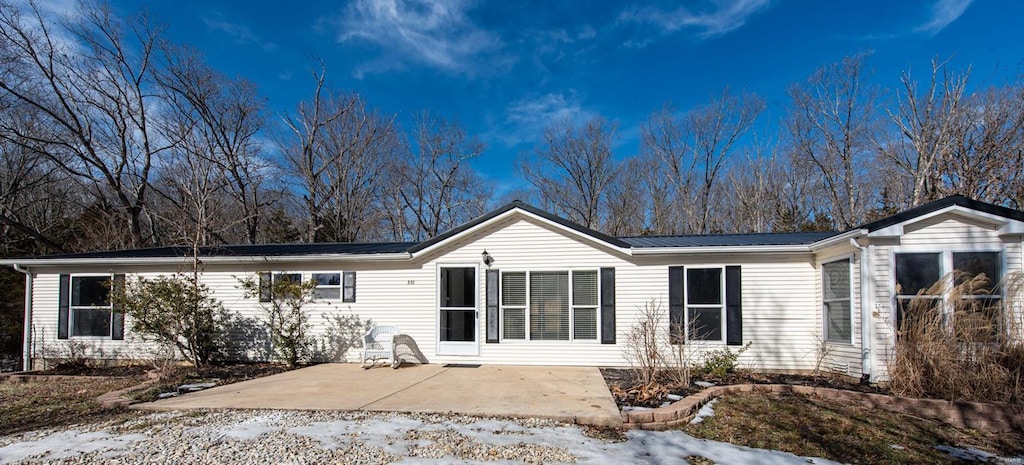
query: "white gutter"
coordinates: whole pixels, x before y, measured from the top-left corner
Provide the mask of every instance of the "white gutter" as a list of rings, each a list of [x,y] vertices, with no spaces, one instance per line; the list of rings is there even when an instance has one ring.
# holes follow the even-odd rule
[[[694,254],[715,253],[753,253],[776,254],[803,253],[811,253],[812,251],[807,245],[788,245],[784,246],[776,245],[774,246],[702,246],[680,247],[636,247],[632,249],[633,256],[654,255]]]
[[[817,251],[827,247],[843,243],[853,238],[859,237],[862,235],[867,235],[868,231],[865,229],[854,229],[847,232],[826,238],[814,243],[810,244],[809,247],[811,251]]]
[[[874,246],[869,243],[867,247],[860,246],[857,242],[855,237],[848,240],[852,246],[860,251],[860,289],[861,319],[862,373],[868,376],[868,381],[874,381],[872,345],[873,337],[873,320],[870,305],[870,290],[872,286],[873,278],[871,263]]]
[[[14,270],[24,274],[26,279],[24,301],[25,310],[23,336],[23,371],[31,371],[31,348],[32,306],[33,276],[31,272],[15,262],[13,265]]]
[[[390,254],[323,254],[292,256],[218,256],[201,258],[202,262],[208,264],[264,263],[289,262],[308,262],[328,260],[337,261],[405,261],[412,257],[407,253],[392,253]],[[0,265],[62,266],[67,265],[150,265],[191,263],[194,257],[141,257],[107,258],[98,257],[96,258],[72,258],[0,260]]]

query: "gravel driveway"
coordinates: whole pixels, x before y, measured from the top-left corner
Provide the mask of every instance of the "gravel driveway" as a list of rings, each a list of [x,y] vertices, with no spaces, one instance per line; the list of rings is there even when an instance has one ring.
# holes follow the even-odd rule
[[[686,456],[704,456],[718,463],[803,464],[833,462],[798,457],[791,454],[740,447],[729,444],[696,439],[676,431],[660,432],[629,431],[627,440],[613,441],[586,436],[580,427],[543,420],[484,419],[454,415],[319,411],[226,410],[218,411],[181,411],[150,413],[117,422],[83,425],[62,430],[41,430],[0,438],[0,463],[191,463],[242,464],[265,463],[312,464],[331,463],[360,464],[403,463],[407,464],[494,463],[686,463]]]

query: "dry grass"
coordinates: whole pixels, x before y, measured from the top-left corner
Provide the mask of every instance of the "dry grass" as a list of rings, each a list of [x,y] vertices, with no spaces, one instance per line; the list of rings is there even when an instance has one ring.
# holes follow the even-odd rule
[[[924,397],[953,400],[1024,402],[1024,344],[1021,340],[1020,313],[1009,310],[1020,304],[1022,278],[1019,274],[1009,275],[1003,284],[1007,298],[999,300],[968,297],[988,295],[995,286],[983,274],[973,277],[958,275],[946,278],[922,293],[929,295],[943,295],[948,305],[944,307],[941,300],[918,298],[909,301],[897,331],[897,338],[890,370],[890,389],[899,396]]]
[[[0,435],[7,435],[35,429],[64,426],[74,424],[96,422],[134,414],[130,411],[105,409],[96,402],[95,398],[105,393],[135,385],[144,381],[144,377],[128,377],[124,378],[94,378],[60,379],[12,384],[8,383],[0,384],[0,429]]]
[[[715,415],[698,424],[685,426],[681,429],[692,436],[752,447],[780,450],[803,456],[815,456],[846,463],[959,463],[934,447],[938,445],[970,446],[1005,456],[1024,453],[1024,437],[1021,433],[999,434],[960,430],[935,421],[812,397],[794,395],[751,392],[725,395],[715,406]]]

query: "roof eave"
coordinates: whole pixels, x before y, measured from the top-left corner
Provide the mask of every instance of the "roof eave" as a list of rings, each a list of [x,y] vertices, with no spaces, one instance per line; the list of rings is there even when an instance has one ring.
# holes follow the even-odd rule
[[[826,238],[810,244],[809,247],[812,252],[816,252],[828,247],[846,243],[851,239],[863,236],[868,234],[868,230],[864,229],[854,229],[849,231]]]
[[[383,262],[406,261],[411,258],[410,253],[384,253],[380,254],[322,254],[300,255],[262,256],[248,256],[200,257],[200,261],[205,264],[269,263],[293,262],[338,261],[379,261]],[[72,265],[176,265],[192,263],[194,257],[124,257],[122,258],[80,258],[36,259],[32,258],[20,259],[0,259],[0,266],[9,266],[18,265],[32,267],[63,266]]]

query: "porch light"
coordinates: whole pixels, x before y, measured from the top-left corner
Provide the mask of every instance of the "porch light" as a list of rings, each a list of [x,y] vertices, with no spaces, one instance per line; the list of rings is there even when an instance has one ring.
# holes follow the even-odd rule
[[[485,250],[484,250],[481,255],[483,262],[487,267],[491,266],[494,261],[493,257]]]

